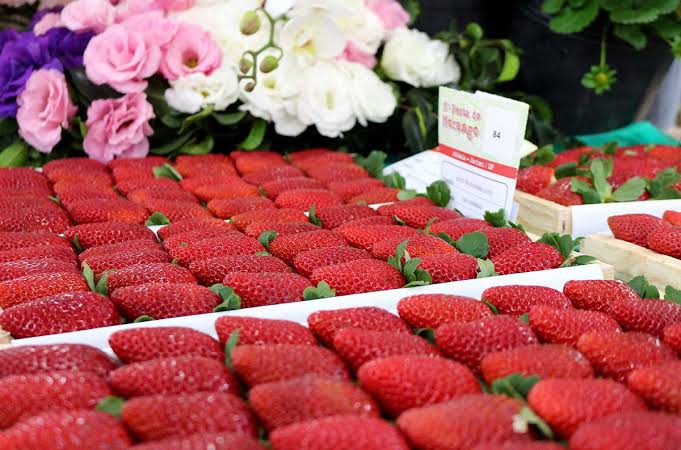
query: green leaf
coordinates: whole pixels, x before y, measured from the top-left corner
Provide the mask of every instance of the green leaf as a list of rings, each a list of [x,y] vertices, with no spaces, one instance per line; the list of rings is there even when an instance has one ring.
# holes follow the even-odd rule
[[[180,153],[190,155],[200,155],[210,153],[214,146],[214,139],[212,134],[208,134],[203,140],[197,143],[191,141],[182,146],[179,150]]]
[[[165,163],[160,166],[153,167],[152,171],[156,179],[157,178],[168,178],[175,181],[181,181],[183,178],[181,174],[169,163]]]
[[[402,261],[405,255],[406,249],[409,241],[410,240],[406,239],[400,243],[396,248],[395,255],[390,256],[388,259],[388,263],[392,265],[396,269],[401,272],[403,268]]]
[[[419,15],[421,10],[420,8],[420,4],[418,0],[400,0],[400,2],[404,8],[410,16],[410,24],[413,24],[417,19]]]
[[[549,26],[555,33],[577,33],[582,31],[594,21],[598,14],[599,9],[598,0],[589,0],[580,8],[574,8],[569,5],[567,5],[554,17],[549,21]]]
[[[82,274],[85,279],[90,290],[96,292],[97,288],[95,278],[95,274],[87,262],[82,262]]]
[[[163,124],[170,128],[180,128],[183,123],[182,117],[171,113],[161,115],[160,119]]]
[[[571,177],[577,175],[577,164],[573,162],[570,163],[562,164],[555,169],[554,174],[557,179],[568,177]]]
[[[401,189],[399,190],[405,189],[406,183],[405,179],[402,175],[397,172],[393,172],[382,177],[382,179],[384,184],[388,187],[392,188]],[[399,192],[398,194],[398,200],[399,198]]]
[[[483,278],[495,276],[499,275],[495,270],[494,265],[492,261],[488,259],[482,259],[478,258],[478,271],[477,278]]]
[[[376,178],[381,178],[387,156],[385,152],[374,150],[366,157],[358,156],[356,159],[356,163],[362,167],[368,172],[371,177]]]
[[[562,8],[566,1],[567,0],[544,0],[542,7],[542,11],[547,14],[555,14],[559,12]]]
[[[486,258],[489,253],[489,244],[487,236],[481,232],[477,231],[462,235],[460,239],[455,242],[455,247],[462,253],[473,256],[477,258]]]
[[[592,180],[595,190],[600,195],[601,202],[605,202],[611,200],[613,195],[611,186],[608,182],[607,179],[612,172],[612,163],[602,158],[599,158],[592,161],[591,166]]]
[[[613,192],[613,200],[616,202],[627,202],[636,200],[646,191],[647,182],[643,177],[635,177],[628,180]]]
[[[267,122],[259,118],[257,118],[252,122],[248,136],[238,145],[238,148],[245,150],[253,150],[258,148],[262,143],[266,132],[267,126]]]
[[[152,317],[147,315],[143,315],[134,320],[134,323],[139,323],[144,322],[156,320]]]
[[[502,227],[506,227],[507,225],[505,209],[503,208],[495,212],[489,211],[485,212],[483,217],[485,221],[494,227],[500,228]]]
[[[401,201],[404,201],[409,200],[418,196],[418,193],[414,190],[402,189],[404,190],[399,191],[397,195],[397,199]]]
[[[308,214],[308,220],[313,224],[319,227],[323,226],[321,221],[316,214],[316,207],[313,203],[310,207]]]
[[[482,300],[481,298],[482,303],[486,305],[492,312],[494,315],[498,315],[499,314],[498,309],[494,304],[483,298]]]
[[[596,261],[596,258],[586,255],[581,255],[576,257],[565,260],[561,267],[571,267],[575,266],[586,265]]]
[[[117,418],[121,418],[121,412],[125,401],[123,398],[115,396],[107,396],[101,400],[95,407],[96,411],[106,413]]]
[[[504,55],[504,62],[500,73],[497,80],[500,82],[506,82],[515,79],[519,71],[520,67],[520,60],[519,56],[516,52],[512,51],[505,51]]]
[[[18,126],[16,120],[8,118],[3,118],[5,119],[0,119],[0,136],[11,135],[17,134]]]
[[[107,280],[112,270],[108,270],[103,272],[99,280],[96,285],[95,289],[95,293],[96,292],[107,297],[108,293]]]
[[[440,232],[437,236],[438,237],[446,242],[451,245],[455,247],[456,247],[456,241],[449,236],[448,234],[444,232]]]
[[[417,268],[422,261],[418,258],[409,259],[407,252],[406,254],[407,261],[403,267],[403,275],[407,282],[404,287],[407,288],[411,287],[428,285],[432,283],[432,277],[428,271]]]
[[[335,297],[336,293],[336,289],[331,289],[329,285],[326,281],[320,281],[316,287],[306,287],[303,293],[304,300],[315,300],[319,299]]]
[[[676,185],[681,179],[681,174],[679,174],[676,168],[669,168],[658,173],[654,179],[648,181],[647,189],[652,199],[677,199],[681,198],[681,192],[671,186]]]
[[[583,238],[579,237],[573,240],[570,235],[561,235],[558,233],[545,233],[537,242],[543,243],[551,246],[557,249],[562,256],[563,260],[567,260],[578,247]]]
[[[610,19],[614,22],[629,24],[637,23],[640,24],[646,24],[651,23],[656,20],[659,16],[670,13],[676,10],[679,6],[678,0],[648,0],[644,1],[636,0],[620,0],[616,7],[611,7]],[[605,4],[612,4],[614,0],[606,0]]]
[[[667,286],[666,285],[664,298],[677,304],[681,305],[681,290],[675,288],[671,286]]]
[[[72,242],[74,247],[79,254],[83,250],[79,243],[79,237],[77,233],[74,236],[73,240]]]
[[[236,310],[241,308],[241,300],[240,296],[236,294],[233,288],[219,284],[215,284],[208,288],[222,299],[222,303],[214,308],[214,312],[220,312],[227,311]]]
[[[674,39],[676,37],[681,35],[681,21],[678,17],[676,13],[673,13],[660,17],[651,25],[659,36],[663,39],[670,40]]]
[[[224,352],[225,356],[225,364],[229,369],[233,369],[232,358],[232,354],[234,349],[237,345],[239,340],[240,331],[241,330],[237,329],[231,333],[228,339],[225,344]]]
[[[181,148],[192,139],[192,132],[187,134],[178,136],[170,141],[164,143],[162,146],[151,149],[150,153],[158,155],[167,155],[179,150]]]
[[[523,406],[520,411],[520,417],[524,419],[529,425],[535,426],[544,437],[548,439],[553,439],[554,434],[549,425],[530,408],[527,406]]]
[[[278,236],[278,233],[274,231],[268,230],[261,233],[258,239],[258,240],[269,252],[269,246],[272,241]]]
[[[523,401],[525,401],[530,391],[539,380],[539,376],[533,375],[526,377],[518,373],[513,373],[503,378],[499,378],[492,383],[491,389],[493,394],[503,395]]]
[[[167,225],[171,223],[167,216],[160,212],[155,212],[149,216],[145,223],[146,226],[158,226]]]
[[[472,22],[468,24],[467,25],[465,29],[466,34],[467,34],[477,41],[483,38],[484,32],[482,28],[478,23]]]
[[[582,196],[585,204],[597,204],[602,203],[601,197],[597,191],[587,183],[576,178],[572,178],[571,181],[571,191],[577,193]]]
[[[213,118],[221,125],[225,126],[229,126],[234,125],[238,123],[248,114],[244,111],[239,111],[232,113],[213,113]]]
[[[19,140],[5,148],[0,153],[0,167],[19,167],[24,165],[28,158],[28,145],[23,141]]]
[[[657,288],[649,283],[645,276],[639,276],[632,279],[627,283],[641,298],[648,299],[660,299],[660,294]]]
[[[616,24],[613,31],[616,36],[628,43],[637,50],[641,50],[647,46],[647,36],[641,29],[639,25],[628,25]]]
[[[417,117],[416,109],[410,108],[402,117],[402,127],[408,147],[412,153],[418,153],[427,150],[424,136],[422,134],[418,116]]]
[[[439,180],[434,182],[427,187],[427,197],[434,203],[438,206],[442,207],[446,207],[449,203],[451,198],[451,192],[449,187],[446,182]]]
[[[209,104],[200,111],[185,118],[183,121],[178,134],[184,134],[191,125],[208,117],[211,116],[214,110],[214,104]]]
[[[529,324],[529,314],[527,313],[524,314],[518,317],[518,320],[525,324]]]
[[[435,344],[435,330],[432,328],[418,328],[414,330],[414,334],[423,338],[429,341],[430,343]]]

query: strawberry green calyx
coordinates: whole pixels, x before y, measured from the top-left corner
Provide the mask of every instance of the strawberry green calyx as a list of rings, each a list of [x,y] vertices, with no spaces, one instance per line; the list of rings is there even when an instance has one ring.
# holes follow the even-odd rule
[[[73,238],[72,242],[74,247],[78,253],[81,253],[83,249],[82,248],[79,243],[79,237],[77,233],[76,233]]]
[[[212,292],[216,294],[222,299],[222,303],[214,308],[214,312],[219,312],[235,310],[240,309],[241,305],[241,300],[240,296],[236,294],[233,288],[219,284],[214,284],[209,288]]]
[[[660,295],[659,290],[653,285],[651,285],[645,276],[637,276],[626,283],[642,298],[645,299],[659,299]]]
[[[591,162],[590,169],[585,175],[591,178],[593,186],[584,181],[574,178],[571,181],[571,190],[576,193],[582,196],[585,204],[595,204],[613,202],[625,202],[634,201],[640,197],[645,191],[648,184],[646,180],[640,177],[634,177],[628,180],[617,189],[613,191],[612,187],[607,180],[612,174],[613,168],[613,164],[611,160],[601,158],[597,158]]]
[[[484,233],[476,231],[462,235],[460,239],[455,241],[447,234],[443,232],[439,233],[437,236],[454,247],[462,253],[479,258],[486,258],[489,252],[489,244],[487,236]]]
[[[665,291],[664,299],[675,303],[681,305],[681,290],[677,289],[672,286],[666,286]]]
[[[652,199],[662,200],[665,199],[681,199],[681,192],[673,187],[675,185],[681,180],[681,176],[676,168],[668,168],[658,173],[654,179],[648,181],[646,188]]]
[[[558,233],[545,233],[537,242],[543,243],[551,246],[558,250],[564,261],[568,261],[574,251],[578,249],[579,245],[584,238],[580,237],[573,240],[570,235],[561,235]]]
[[[274,231],[269,230],[267,231],[263,231],[260,235],[258,239],[258,240],[269,252],[269,246],[272,241],[277,237],[278,237],[278,233]]]
[[[545,438],[549,439],[553,439],[554,435],[553,431],[547,423],[528,406],[523,406],[519,412],[520,418],[525,421],[527,425],[533,425]]]
[[[398,192],[397,197],[398,200],[403,201],[410,200],[420,195],[415,190],[407,189],[403,189]]]
[[[335,297],[336,293],[336,289],[331,289],[328,283],[324,281],[320,281],[316,287],[309,287],[305,289],[303,293],[303,297],[305,301],[310,300],[315,300],[319,299]]]
[[[414,330],[414,334],[423,338],[429,341],[430,343],[435,344],[435,330],[432,328],[418,328]]]
[[[546,145],[541,147],[535,151],[521,159],[520,164],[521,169],[537,165],[545,166],[552,162],[556,156],[553,145]]]
[[[237,345],[239,340],[240,330],[236,328],[230,335],[226,342],[225,341],[224,352],[225,358],[224,363],[230,370],[233,369],[232,358],[232,354],[234,349]]]
[[[96,406],[95,408],[97,411],[105,413],[117,418],[121,418],[121,412],[125,401],[123,398],[115,396],[107,396],[102,399]]]
[[[133,323],[138,323],[152,321],[156,320],[152,317],[147,315],[143,315],[135,319]]]
[[[322,227],[322,223],[320,219],[317,217],[316,212],[316,205],[312,204],[308,212],[308,218],[310,222],[311,223],[319,227]]]
[[[484,212],[484,220],[491,225],[496,228],[515,228],[525,232],[525,230],[523,226],[519,224],[511,222],[506,219],[506,212],[503,208],[495,212],[489,211]]]
[[[158,226],[167,225],[171,223],[167,216],[160,212],[155,212],[149,216],[145,223],[146,226]]]
[[[495,270],[493,262],[489,259],[485,259],[477,258],[478,264],[478,271],[477,278],[485,278],[499,275]]]
[[[103,272],[99,280],[100,281],[96,281],[95,273],[87,263],[88,262],[82,262],[82,274],[86,281],[91,291],[104,295],[108,295],[108,289],[106,285],[107,280],[111,270]]]
[[[103,272],[98,282],[97,281],[95,292],[99,293],[99,294],[107,296],[108,294],[107,280],[112,270],[106,270],[108,271]]]
[[[355,156],[354,160],[357,164],[365,169],[371,177],[381,179],[383,175],[383,171],[387,157],[387,153],[373,149],[368,156],[364,157],[360,155]]]
[[[381,177],[381,181],[382,180],[386,187],[399,189],[403,191],[406,187],[406,181],[402,175],[397,172],[393,172],[388,174]]]
[[[520,410],[517,418],[518,424],[514,419],[514,426],[525,427],[532,425],[544,436],[549,439],[553,438],[554,434],[548,424],[535,413],[527,404],[527,397],[530,391],[539,380],[540,378],[535,375],[525,377],[518,373],[514,373],[503,378],[498,379],[493,382],[491,388],[491,392],[495,394],[507,396],[521,401],[526,404]]]
[[[446,207],[449,203],[451,198],[451,192],[449,187],[445,181],[439,180],[434,182],[428,186],[426,191],[427,195],[426,196],[438,206],[442,207]]]
[[[181,181],[183,178],[181,174],[171,165],[168,163],[164,163],[163,165],[152,168],[153,173],[156,178],[168,178],[177,181]]]
[[[405,286],[406,288],[411,287],[428,285],[432,283],[432,277],[426,270],[420,269],[418,267],[422,260],[418,258],[411,258],[406,248],[409,241],[406,239],[396,247],[396,251],[395,255],[388,258],[388,263],[401,272],[406,282]]]
[[[61,202],[58,196],[48,196],[49,199],[55,203],[59,205],[61,205]]]
[[[487,300],[483,298],[480,300],[491,310],[494,315],[499,315],[498,308],[494,304]]]
[[[525,324],[529,324],[529,313],[526,313],[518,317],[518,320]]]

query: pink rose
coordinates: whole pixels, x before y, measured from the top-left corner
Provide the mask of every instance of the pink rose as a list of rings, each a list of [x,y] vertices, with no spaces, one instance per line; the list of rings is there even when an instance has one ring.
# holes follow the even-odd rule
[[[74,31],[91,30],[99,33],[106,29],[113,22],[115,10],[108,0],[77,0],[65,6],[61,13],[61,21],[64,26],[70,30]]]
[[[28,143],[42,153],[50,153],[54,146],[60,141],[62,129],[69,126],[70,119],[74,117],[77,112],[77,108],[70,99],[65,78],[61,72],[53,69],[41,69],[33,72],[27,82],[24,90],[17,98],[18,107],[17,118],[20,136]]]
[[[381,21],[386,29],[391,30],[406,26],[410,20],[410,16],[397,0],[366,0],[366,5]]]
[[[343,52],[338,58],[340,59],[358,63],[364,65],[372,70],[376,66],[377,62],[375,55],[364,51],[359,48],[350,40]]]
[[[34,25],[33,29],[33,33],[37,36],[43,35],[53,28],[62,26],[61,19],[61,15],[58,13],[47,13]]]
[[[88,131],[83,143],[85,152],[92,158],[105,163],[117,157],[123,159],[143,157],[147,155],[149,148],[148,136],[152,135],[153,131],[148,121],[155,117],[152,106],[146,101],[146,93],[134,93],[115,99],[96,100],[89,106],[87,122]]]
[[[186,10],[194,6],[196,0],[157,0],[160,5],[162,6],[164,10],[169,11],[181,11]]]
[[[183,23],[166,49],[160,65],[161,73],[169,80],[174,80],[195,73],[209,75],[222,64],[222,51],[213,38],[211,34],[194,25]]]
[[[127,29],[142,35],[148,46],[156,46],[163,50],[166,48],[176,34],[179,27],[179,23],[166,19],[161,11],[153,11],[134,16],[121,24]]]
[[[156,11],[163,13],[164,11],[160,4],[155,0],[124,0],[118,4],[116,11],[116,15],[115,19],[116,23],[120,23],[138,15]]]
[[[132,93],[145,91],[147,84],[145,79],[153,75],[157,72],[161,58],[161,49],[155,45],[148,45],[143,35],[127,29],[121,25],[113,25],[104,32],[91,39],[84,53],[83,63],[85,67],[87,76],[92,82],[99,85],[108,84],[121,93]]]

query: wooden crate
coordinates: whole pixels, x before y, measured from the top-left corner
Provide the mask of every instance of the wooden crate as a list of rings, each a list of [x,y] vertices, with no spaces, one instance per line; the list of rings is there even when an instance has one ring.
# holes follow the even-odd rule
[[[646,248],[606,235],[593,235],[588,237],[582,242],[581,251],[586,254],[593,256],[599,260],[614,267],[616,278],[627,281],[636,276],[643,275],[653,284],[660,288],[670,285],[681,288],[681,260],[668,256],[660,254]]]
[[[515,201],[519,204],[517,220],[529,233],[540,235],[540,236],[547,232],[557,232],[563,234],[572,234],[572,215],[570,208],[542,198],[520,191],[515,191]]]

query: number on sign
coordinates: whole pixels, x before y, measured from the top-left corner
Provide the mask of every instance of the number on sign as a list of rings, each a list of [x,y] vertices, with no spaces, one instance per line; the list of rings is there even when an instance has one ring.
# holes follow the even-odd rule
[[[495,138],[500,139],[501,137],[501,132],[497,131],[493,131],[493,138]]]

